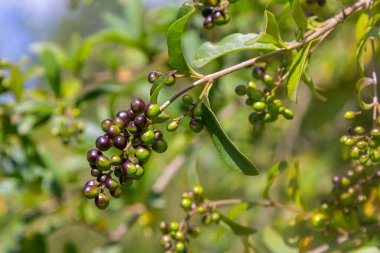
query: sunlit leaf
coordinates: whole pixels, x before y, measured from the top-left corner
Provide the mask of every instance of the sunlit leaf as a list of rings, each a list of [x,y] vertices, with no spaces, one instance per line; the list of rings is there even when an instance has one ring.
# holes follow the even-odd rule
[[[167,35],[168,52],[169,56],[168,62],[171,66],[173,68],[181,72],[186,73],[197,74],[186,60],[184,54],[182,47],[182,36],[185,30],[186,25],[190,18],[195,12],[196,10],[193,3],[189,3],[181,7],[178,12],[177,19],[169,28]]]
[[[294,58],[292,63],[290,67],[288,80],[287,87],[287,94],[290,100],[294,102],[298,101],[297,100],[297,93],[298,89],[301,79],[303,73],[306,66],[308,56],[310,48],[312,43],[309,43],[309,44],[300,50]]]
[[[215,147],[223,159],[230,168],[241,171],[246,175],[257,175],[260,173],[255,166],[245,155],[241,153],[231,141],[222,128],[214,113],[212,111],[205,103],[202,103],[202,118],[205,125],[210,135]]]
[[[276,19],[274,14],[266,10],[264,14],[265,31],[264,29],[265,34],[272,36],[277,44],[282,45],[283,43],[281,36]]]
[[[308,22],[306,16],[302,7],[301,4],[300,0],[293,0],[292,3],[293,18],[295,22],[300,29],[304,31],[306,31],[308,27]]]
[[[214,60],[222,56],[236,52],[252,50],[257,51],[273,51],[279,48],[269,42],[268,44],[257,42],[261,37],[261,35],[253,33],[245,34],[239,33],[235,33],[227,36],[218,42],[214,43],[210,42],[207,42],[201,45],[196,53],[194,63],[196,67],[201,67]]]
[[[359,44],[365,35],[367,30],[367,26],[368,24],[369,18],[367,13],[363,12],[360,16],[357,22],[355,32],[355,38],[357,43]]]

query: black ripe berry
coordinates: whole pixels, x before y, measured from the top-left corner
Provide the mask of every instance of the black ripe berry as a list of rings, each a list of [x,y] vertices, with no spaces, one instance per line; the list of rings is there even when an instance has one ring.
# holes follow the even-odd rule
[[[207,7],[203,9],[202,12],[202,16],[205,18],[211,15],[213,11],[214,8],[212,7]]]
[[[203,123],[201,119],[194,118],[193,117],[190,121],[189,125],[192,131],[196,133],[200,132],[203,128]]]
[[[156,139],[156,140],[152,145],[152,149],[158,153],[163,153],[167,150],[168,146],[166,141],[162,139]]]
[[[127,143],[126,137],[124,136],[118,136],[113,139],[113,144],[115,148],[122,150],[126,147]]]
[[[92,149],[87,152],[87,159],[90,165],[94,165],[96,163],[96,159],[101,155],[102,155],[102,152],[97,149]]]
[[[205,18],[203,24],[204,28],[206,29],[210,29],[214,27],[214,25],[213,20],[211,16],[209,16]]]
[[[142,128],[146,126],[147,122],[147,118],[143,115],[139,115],[134,119],[134,123],[137,128]]]
[[[95,204],[99,209],[103,210],[107,208],[109,204],[109,199],[107,195],[102,192],[96,197],[95,198]]]
[[[165,85],[169,86],[173,86],[175,84],[176,80],[175,74],[173,74],[168,77],[167,78],[165,81]]]
[[[105,151],[111,148],[112,144],[110,139],[106,136],[101,136],[96,139],[96,146],[99,150],[104,151]]]
[[[261,79],[263,76],[265,72],[265,68],[261,66],[257,66],[253,68],[252,74],[254,78]]]
[[[150,73],[149,73],[148,77],[148,81],[151,83],[154,83],[160,76],[160,74],[158,72],[154,71]]]
[[[124,120],[126,122],[124,123],[128,123],[131,120],[129,116],[129,112],[125,110],[122,110],[118,112],[116,116],[118,118],[120,118]]]
[[[137,99],[133,99],[130,105],[130,107],[134,113],[139,113],[143,112],[146,106],[144,101],[140,98],[135,98]]]

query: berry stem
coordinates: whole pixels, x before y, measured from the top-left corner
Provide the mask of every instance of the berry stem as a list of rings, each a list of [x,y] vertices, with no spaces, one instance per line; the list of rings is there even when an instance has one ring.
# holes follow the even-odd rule
[[[379,103],[378,102],[377,83],[376,64],[376,60],[375,55],[376,57],[375,48],[375,44],[374,39],[372,36],[370,39],[371,44],[372,58],[373,64],[372,62],[373,71],[372,69],[373,87],[373,127],[376,127],[377,123],[376,123],[378,108]]]
[[[299,41],[288,42],[287,47],[280,48],[274,51],[256,57],[242,62],[233,66],[227,68],[204,76],[198,80],[186,87],[181,90],[171,98],[163,104],[160,108],[161,112],[163,111],[172,103],[179,97],[184,94],[188,91],[204,83],[212,82],[214,80],[234,72],[253,65],[257,63],[257,62],[261,62],[285,52],[293,50],[303,46],[316,39],[324,38],[324,36],[328,34],[347,18],[347,17],[356,12],[369,5],[372,0],[361,0],[356,2],[352,5],[342,10],[342,11],[331,18],[325,21],[323,25],[319,29],[315,31],[311,30],[305,33],[305,37]]]

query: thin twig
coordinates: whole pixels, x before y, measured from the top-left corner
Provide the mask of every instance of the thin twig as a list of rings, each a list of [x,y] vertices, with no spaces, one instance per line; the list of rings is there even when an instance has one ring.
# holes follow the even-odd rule
[[[264,61],[272,57],[283,53],[289,51],[296,49],[305,45],[312,41],[321,37],[332,30],[339,24],[343,22],[349,15],[361,9],[368,4],[368,0],[361,0],[346,8],[341,12],[337,14],[333,17],[324,22],[324,25],[320,29],[315,32],[311,31],[306,34],[305,38],[299,41],[293,42],[288,43],[287,47],[281,48],[275,51],[262,55],[256,57],[225,69],[216,72],[205,76],[186,87],[181,90],[170,99],[163,104],[160,109],[163,111],[174,101],[179,97],[188,91],[196,87],[201,84],[217,79],[226,75],[242,69],[253,65],[258,62]]]

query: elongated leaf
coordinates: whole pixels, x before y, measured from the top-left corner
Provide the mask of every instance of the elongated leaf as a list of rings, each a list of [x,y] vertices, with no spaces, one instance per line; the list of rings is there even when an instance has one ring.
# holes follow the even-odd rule
[[[295,22],[297,25],[301,30],[306,31],[308,27],[308,22],[305,14],[300,2],[300,0],[293,0],[292,3],[293,18]]]
[[[361,109],[366,110],[367,110],[371,109],[374,105],[374,103],[368,103],[364,101],[362,92],[368,87],[373,85],[374,84],[374,80],[371,78],[360,78],[356,84],[357,96],[358,103]]]
[[[287,86],[287,94],[290,100],[294,102],[296,102],[297,98],[297,93],[299,85],[301,80],[302,74],[305,68],[310,48],[312,43],[309,43],[308,45],[298,52],[293,61],[290,68],[289,72],[289,76]]]
[[[220,41],[215,43],[207,42],[201,45],[198,50],[195,56],[194,63],[195,67],[201,67],[214,60],[222,56],[233,53],[243,51],[253,50],[258,51],[273,51],[279,48],[271,43],[265,44],[256,41],[262,36],[254,33],[245,34],[239,33],[235,33],[227,36]]]
[[[369,19],[368,14],[366,13],[362,13],[359,18],[356,25],[355,33],[355,37],[357,44],[359,44],[363,38],[366,33],[368,23]]]
[[[289,166],[289,169],[287,170],[289,178],[289,184],[287,188],[287,194],[294,202],[297,206],[299,208],[303,209],[304,205],[303,206],[303,201],[301,195],[299,179],[299,167],[298,163],[297,163],[292,166]]]
[[[366,43],[367,40],[364,37],[359,43],[357,48],[356,55],[356,59],[360,76],[365,76],[364,56],[365,55],[363,55]]]
[[[279,30],[277,22],[274,14],[266,10],[264,14],[265,30],[265,34],[269,35],[273,37],[277,44],[282,45],[283,43]]]
[[[180,8],[178,12],[177,19],[169,28],[167,35],[168,53],[169,57],[168,62],[173,68],[181,72],[186,73],[197,74],[186,60],[182,48],[182,34],[184,33],[185,27],[191,16],[195,14],[195,10],[194,3],[190,3],[185,5]]]
[[[156,80],[153,84],[150,91],[150,102],[153,103],[157,103],[158,99],[158,96],[160,91],[165,84],[165,82],[169,76],[170,77],[174,72],[175,74],[175,71],[170,71],[166,73],[165,73]]]
[[[52,89],[56,97],[61,97],[61,73],[60,66],[58,62],[53,53],[47,50],[44,50],[41,55],[41,59],[45,72],[45,74],[50,86]]]
[[[206,104],[202,103],[202,118],[214,144],[214,145],[224,161],[228,164],[227,165],[233,169],[239,170],[246,175],[258,175],[259,172],[253,163],[243,154],[237,149],[231,141],[223,130],[215,115],[211,110]]]
[[[257,230],[253,228],[249,227],[243,226],[237,223],[230,219],[226,216],[222,214],[221,215],[221,221],[225,223],[232,231],[235,235],[242,236],[248,236],[257,232]]]
[[[277,163],[268,170],[267,182],[264,188],[263,193],[263,197],[267,199],[271,199],[269,195],[269,191],[274,181],[277,177],[288,165],[286,161],[282,161],[278,163]]]

